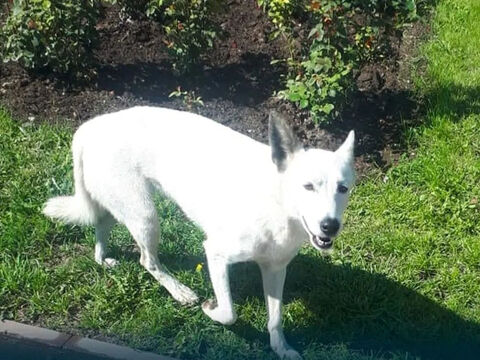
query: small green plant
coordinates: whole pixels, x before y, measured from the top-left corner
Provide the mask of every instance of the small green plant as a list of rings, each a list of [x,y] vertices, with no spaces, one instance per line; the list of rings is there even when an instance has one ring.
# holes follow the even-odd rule
[[[166,34],[166,38],[165,42],[169,53],[172,58],[174,70],[180,73],[188,72],[199,60],[201,55],[209,49],[213,47],[219,29],[211,19],[211,14],[215,12],[220,8],[221,0],[152,0],[148,2],[146,14],[150,17],[154,18],[161,22]]]
[[[181,98],[184,105],[190,110],[191,110],[195,107],[202,106],[204,106],[203,100],[200,96],[196,96],[195,91],[190,91],[182,90],[180,86],[177,89],[169,94],[169,97],[174,97]]]
[[[313,121],[317,123],[327,121],[335,108],[335,103],[339,94],[343,92],[347,86],[346,77],[351,71],[352,65],[344,61],[340,52],[333,47],[323,43],[313,44],[308,59],[301,62],[299,72],[295,78],[287,79],[286,90],[279,92],[279,96],[294,102],[302,109],[309,108]]]
[[[212,20],[212,14],[220,9],[223,0],[106,0],[112,4],[116,4],[121,7],[122,13],[133,18],[138,18],[141,14],[160,23],[165,33],[166,37],[164,41],[171,59],[174,70],[179,73],[185,73],[192,69],[196,63],[200,60],[201,55],[213,47],[214,41],[217,36],[219,29]]]
[[[89,75],[91,59],[91,50],[97,38],[97,32],[95,28],[98,17],[98,3],[94,0],[77,1],[73,0],[12,0],[10,14],[4,26],[0,31],[0,44],[2,57],[4,62],[17,61],[26,68],[35,70],[48,69],[60,74],[81,78]]]
[[[289,25],[290,20],[293,12],[296,1],[288,0],[258,0],[258,5],[263,8],[276,28],[272,34],[273,38],[277,36],[281,33],[290,30]]]

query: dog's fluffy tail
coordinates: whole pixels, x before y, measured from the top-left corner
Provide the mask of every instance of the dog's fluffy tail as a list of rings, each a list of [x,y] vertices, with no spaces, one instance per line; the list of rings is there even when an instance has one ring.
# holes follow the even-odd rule
[[[42,212],[48,217],[61,220],[67,223],[83,225],[93,225],[96,221],[96,207],[85,187],[83,171],[82,146],[80,139],[80,131],[77,131],[72,142],[72,148],[74,168],[75,196],[61,196],[52,198],[47,201]]]

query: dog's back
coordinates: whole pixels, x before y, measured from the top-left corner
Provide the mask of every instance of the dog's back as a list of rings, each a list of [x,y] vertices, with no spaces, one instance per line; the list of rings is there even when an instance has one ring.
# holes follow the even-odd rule
[[[239,219],[245,218],[255,210],[251,208],[252,199],[258,203],[260,199],[271,186],[275,173],[268,147],[211,120],[195,114],[162,108],[137,107],[116,113],[100,116],[82,125],[75,135],[75,141],[82,147],[83,177],[86,189],[95,198],[102,197],[105,187],[112,188],[121,180],[133,176],[143,178],[172,198],[179,204],[188,216],[206,230],[219,225],[234,227],[239,225]],[[132,183],[132,191],[137,191]]]

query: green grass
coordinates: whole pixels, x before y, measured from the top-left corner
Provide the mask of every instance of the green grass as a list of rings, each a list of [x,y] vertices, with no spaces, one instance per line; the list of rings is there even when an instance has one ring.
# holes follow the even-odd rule
[[[355,189],[346,217],[347,223],[333,256],[324,259],[307,245],[289,267],[286,284],[284,325],[290,342],[308,359],[428,359],[479,358],[480,330],[480,65],[480,2],[464,0],[441,0],[433,20],[433,36],[421,51],[428,60],[427,72],[415,81],[420,92],[425,94],[427,114],[421,127],[408,129],[405,135],[409,148],[398,164],[387,172],[375,171]],[[109,251],[122,262],[114,269],[103,269],[93,261],[94,238],[92,229],[53,224],[40,214],[41,205],[50,195],[72,192],[72,173],[69,147],[72,130],[64,127],[18,125],[6,111],[0,111],[0,313],[2,317],[104,337],[142,349],[192,359],[276,359],[268,346],[265,311],[258,268],[248,264],[235,265],[232,270],[232,287],[239,320],[233,327],[215,325],[196,307],[180,307],[138,263],[139,254],[125,228],[115,227]],[[170,201],[159,199],[158,206],[162,224],[161,258],[181,281],[192,287],[203,298],[211,297],[213,293],[205,268],[196,272],[197,264],[205,262],[201,244],[203,236]]]

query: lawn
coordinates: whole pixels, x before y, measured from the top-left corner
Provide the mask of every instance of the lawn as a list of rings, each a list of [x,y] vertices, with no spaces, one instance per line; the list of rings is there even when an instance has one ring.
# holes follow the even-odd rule
[[[306,359],[463,359],[480,357],[480,71],[480,2],[467,0],[440,0],[432,21],[433,33],[420,52],[428,64],[424,73],[412,77],[425,102],[426,113],[421,126],[405,130],[407,149],[397,165],[386,171],[374,170],[355,188],[346,217],[346,225],[332,256],[324,258],[307,245],[289,267],[285,292],[284,323],[287,337]],[[253,264],[240,264],[232,268],[232,288],[239,319],[235,325],[227,327],[212,323],[198,307],[180,307],[138,263],[139,254],[125,228],[115,227],[109,253],[122,262],[113,269],[104,269],[93,261],[94,229],[53,224],[39,213],[43,203],[49,196],[72,192],[71,157],[69,151],[72,129],[64,126],[17,124],[5,109],[0,114],[0,317],[106,338],[135,347],[188,359],[276,359],[268,345],[265,310],[259,272]],[[160,247],[160,257],[182,282],[190,286],[204,299],[213,295],[204,264],[205,260],[201,245],[203,235],[170,201],[158,198],[163,242]]]

